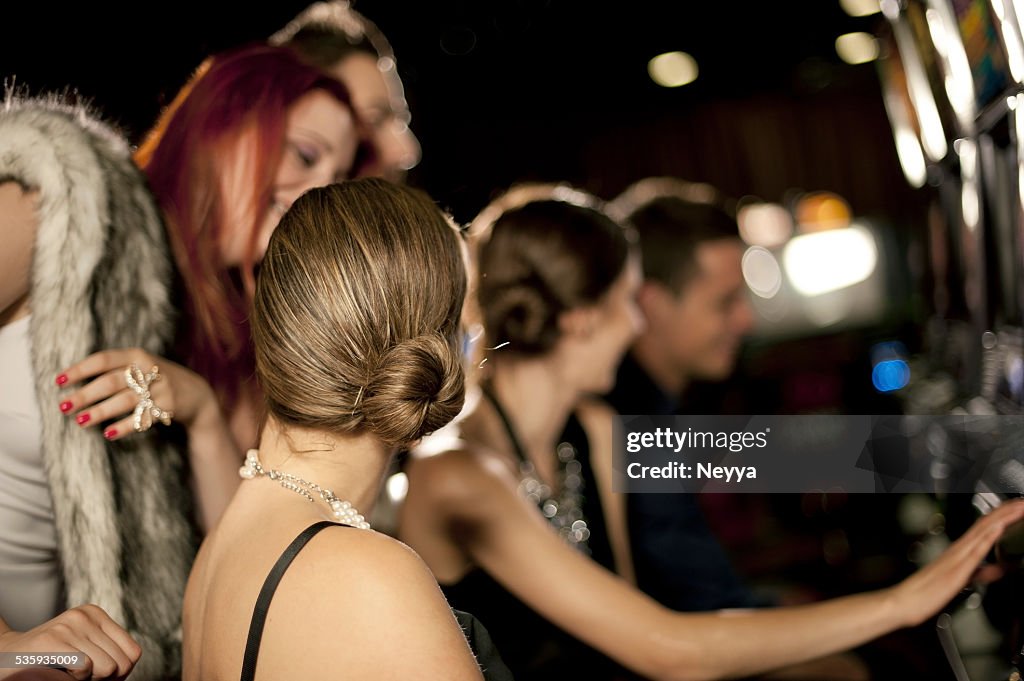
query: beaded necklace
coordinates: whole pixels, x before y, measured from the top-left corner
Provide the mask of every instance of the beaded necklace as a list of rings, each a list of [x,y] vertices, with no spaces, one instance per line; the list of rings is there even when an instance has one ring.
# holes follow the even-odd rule
[[[581,463],[576,460],[576,447],[568,442],[562,442],[555,448],[560,468],[559,472],[560,492],[553,497],[551,487],[539,479],[534,465],[528,458],[507,414],[489,387],[485,385],[482,389],[483,394],[489,401],[502,422],[519,462],[520,481],[518,487],[518,494],[537,506],[543,515],[565,541],[585,554],[590,555],[588,543],[590,532],[583,510],[584,488]]]

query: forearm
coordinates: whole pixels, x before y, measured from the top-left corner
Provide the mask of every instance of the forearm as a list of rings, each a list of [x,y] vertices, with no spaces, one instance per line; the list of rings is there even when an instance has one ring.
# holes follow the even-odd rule
[[[645,676],[663,681],[696,681],[745,677],[790,667],[791,672],[799,672],[794,666],[848,650],[904,625],[888,591],[877,591],[799,607],[703,613],[681,613],[665,609],[635,592],[630,596],[621,584],[607,589],[610,600],[592,599],[588,607],[578,606],[579,612],[541,612],[547,617],[627,667]],[[855,679],[860,677],[838,675],[836,679]],[[800,679],[799,675],[778,677]]]
[[[806,606],[749,611],[727,611],[705,615],[680,615],[679,631],[663,642],[667,647],[678,641],[679,664],[686,665],[688,660],[696,665],[692,673],[673,674],[673,678],[694,679],[711,679],[740,677],[798,664],[850,649],[905,625],[896,607],[892,590],[883,590],[841,598]]]
[[[779,609],[686,613],[668,610],[566,545],[541,518],[519,511],[522,503],[517,497],[488,515],[482,529],[475,529],[467,548],[473,560],[537,613],[627,667],[649,678],[677,681],[733,678],[771,671],[846,650],[903,625],[892,589],[805,606]],[[485,497],[477,505],[486,506]]]
[[[243,458],[233,437],[228,423],[215,400],[213,398],[203,409],[188,430],[190,464],[193,472],[192,483],[201,525],[204,532],[209,532],[218,522],[239,484],[238,470]]]

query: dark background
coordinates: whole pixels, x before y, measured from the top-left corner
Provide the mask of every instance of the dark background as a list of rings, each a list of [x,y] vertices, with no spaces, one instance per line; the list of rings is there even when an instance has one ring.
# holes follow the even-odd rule
[[[413,114],[413,128],[423,144],[423,161],[409,177],[465,223],[496,193],[520,180],[566,180],[610,199],[635,179],[650,175],[670,175],[713,184],[732,197],[751,195],[783,203],[799,191],[832,190],[847,198],[855,214],[874,217],[898,243],[908,243],[922,232],[929,190],[911,190],[900,173],[874,64],[847,66],[835,55],[834,40],[844,32],[876,29],[882,17],[850,18],[835,0],[712,2],[541,0],[443,0],[424,2],[358,0],[354,6],[379,25],[393,44]],[[305,0],[241,4],[210,2],[53,4],[29,0],[5,5],[0,44],[0,75],[33,93],[65,89],[87,99],[137,142],[200,62],[210,53],[267,38],[306,6]],[[794,413],[821,410],[855,413],[887,413],[899,408],[872,389],[867,350],[873,342],[901,337],[913,348],[915,312],[899,305],[898,315],[880,328],[814,334],[782,343],[754,344],[746,353],[739,382],[729,389],[730,410],[745,413]],[[701,72],[695,83],[671,90],[655,85],[646,73],[648,59],[669,50],[685,50],[696,58]],[[904,269],[909,250],[893,253],[895,270]],[[702,392],[697,413],[718,407]]]
[[[847,198],[855,214],[875,219],[896,246],[889,255],[893,282],[911,271],[912,243],[923,234],[929,189],[911,190],[900,172],[874,65],[846,66],[835,53],[834,38],[849,31],[877,29],[882,17],[849,18],[836,0],[713,2],[534,0],[397,2],[393,0],[358,0],[354,6],[380,26],[393,44],[413,114],[412,127],[423,145],[423,160],[409,177],[465,224],[495,195],[516,181],[561,179],[610,199],[641,176],[668,175],[710,183],[735,199],[749,195],[785,203],[802,191],[831,190]],[[186,0],[177,3],[60,5],[24,2],[7,7],[0,49],[0,74],[35,92],[73,88],[138,141],[196,66],[210,53],[268,37],[307,5],[303,0],[244,5]],[[815,409],[884,414],[895,409],[871,386],[867,349],[874,341],[900,338],[913,350],[923,311],[912,309],[929,294],[909,290],[906,282],[894,296],[885,328],[841,334],[812,332],[795,343],[752,345],[744,365],[759,394],[742,396],[731,409],[749,413],[779,413],[784,399],[791,414]],[[659,87],[646,75],[649,58],[670,50],[685,50],[696,58],[701,72],[694,84],[670,89]]]
[[[922,219],[922,198],[901,179],[873,65],[845,66],[834,52],[834,38],[852,30],[872,30],[881,17],[849,18],[835,0],[797,0],[780,3],[539,0],[397,2],[360,0],[355,7],[379,24],[394,45],[414,115],[413,127],[424,146],[424,160],[411,179],[466,221],[498,190],[522,179],[569,180],[608,198],[638,177],[663,173],[711,183],[733,196],[754,195],[782,201],[792,189],[837,191],[850,201],[856,213],[882,216],[902,225]],[[74,87],[137,140],[197,64],[209,53],[268,36],[306,6],[302,0],[243,5],[188,1],[173,3],[84,3],[66,6],[21,1],[5,8],[4,37],[0,44],[0,74],[37,91]],[[648,58],[677,48],[695,56],[701,70],[697,82],[675,90],[657,87],[645,73]]]
[[[890,231],[896,243],[909,244],[922,234],[931,189],[911,190],[899,169],[874,64],[846,66],[834,52],[834,38],[849,31],[874,31],[881,17],[849,18],[835,0],[715,2],[540,0],[394,2],[359,0],[355,7],[378,24],[393,44],[413,114],[413,128],[423,146],[423,163],[409,177],[465,223],[498,191],[519,180],[566,180],[609,198],[646,175],[669,175],[711,183],[734,198],[750,195],[784,203],[800,191],[831,190],[847,198],[856,215],[871,217]],[[188,1],[172,3],[82,3],[66,6],[24,0],[4,6],[0,43],[0,75],[33,93],[67,89],[90,101],[137,142],[192,71],[210,53],[268,37],[307,5],[303,0],[242,4]],[[895,521],[899,499],[892,495],[856,500],[840,495],[730,498],[711,494],[704,507],[745,574],[772,587],[787,581],[782,599],[801,600],[890,584],[914,566],[905,558],[909,542]],[[839,412],[882,413],[899,410],[871,388],[867,350],[873,342],[900,337],[913,347],[914,327],[923,317],[909,294],[902,312],[887,326],[797,339],[748,349],[741,371],[741,405],[757,405],[753,413]],[[659,88],[645,70],[651,56],[680,49],[694,55],[701,69],[698,81],[678,89]],[[912,645],[895,644],[898,657],[921,657],[918,672],[946,671],[929,630]],[[892,254],[895,269],[908,268],[909,249]]]

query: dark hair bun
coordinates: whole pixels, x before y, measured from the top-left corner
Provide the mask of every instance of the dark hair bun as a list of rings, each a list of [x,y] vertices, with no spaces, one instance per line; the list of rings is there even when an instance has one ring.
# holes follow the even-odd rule
[[[491,299],[482,301],[486,327],[490,329],[490,337],[496,345],[507,342],[509,351],[530,354],[546,352],[555,344],[559,336],[558,317],[564,308],[546,294],[545,288],[536,276],[514,284],[502,290],[494,291]]]
[[[531,191],[527,203],[517,204],[494,216],[505,200],[500,197],[481,214],[488,220],[477,241],[475,303],[484,322],[488,345],[501,348],[502,353],[530,356],[551,351],[560,339],[559,317],[568,311],[598,303],[624,269],[629,252],[629,243],[622,227],[594,207],[556,198],[543,198],[543,189]]]
[[[388,444],[402,446],[409,444],[449,423],[461,410],[464,399],[464,374],[460,357],[451,343],[438,333],[429,333],[400,342],[382,354],[367,384],[358,409],[362,414],[364,426]]]

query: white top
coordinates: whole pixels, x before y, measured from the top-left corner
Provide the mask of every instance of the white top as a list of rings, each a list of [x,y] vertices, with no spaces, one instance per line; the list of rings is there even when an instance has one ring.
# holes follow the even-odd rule
[[[62,583],[57,551],[57,538],[51,498],[43,463],[41,447],[41,422],[32,373],[29,334],[30,317],[26,316],[0,328],[0,615],[14,630],[25,631],[53,617],[63,610]]]

